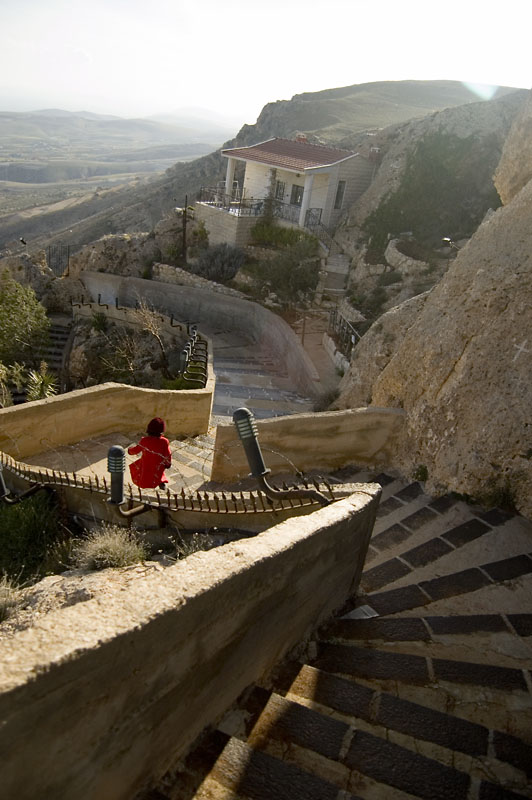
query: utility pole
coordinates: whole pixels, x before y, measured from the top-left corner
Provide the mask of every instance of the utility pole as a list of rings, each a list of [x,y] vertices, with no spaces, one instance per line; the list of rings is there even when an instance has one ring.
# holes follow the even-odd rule
[[[183,210],[183,218],[182,241],[182,255],[184,263],[186,264],[187,248],[186,234],[187,218],[188,199],[188,195],[185,195],[185,202]]]

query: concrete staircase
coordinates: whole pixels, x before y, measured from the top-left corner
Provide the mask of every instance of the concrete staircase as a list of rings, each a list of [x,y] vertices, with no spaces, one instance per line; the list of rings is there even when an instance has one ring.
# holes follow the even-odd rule
[[[283,665],[270,686],[253,686],[180,767],[145,798],[176,800],[398,800],[414,797],[429,800],[508,800],[532,796],[532,523],[498,510],[484,511],[449,496],[431,499],[418,483],[407,484],[385,474],[374,477],[383,486],[383,496],[359,592],[317,638],[301,661]],[[367,473],[358,473],[359,481],[373,478]]]
[[[51,323],[49,331],[49,344],[42,348],[42,352],[40,358],[46,362],[50,371],[56,375],[59,391],[64,391],[66,387],[64,385],[64,366],[65,353],[69,340],[72,324],[71,318],[59,316],[51,317]]]
[[[326,297],[330,299],[341,299],[345,294],[351,260],[348,256],[339,251],[338,245],[334,244],[326,260],[320,275],[320,280],[316,292],[316,302],[319,302]]]

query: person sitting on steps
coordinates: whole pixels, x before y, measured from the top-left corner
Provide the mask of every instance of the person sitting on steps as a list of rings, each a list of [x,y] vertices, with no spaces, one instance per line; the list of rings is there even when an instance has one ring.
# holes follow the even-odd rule
[[[164,489],[169,482],[164,470],[171,466],[171,453],[168,439],[162,435],[166,427],[164,420],[159,417],[155,417],[148,423],[146,435],[142,437],[138,444],[128,447],[128,454],[133,455],[142,454],[140,459],[130,464],[131,478],[134,484],[140,488],[155,488]]]

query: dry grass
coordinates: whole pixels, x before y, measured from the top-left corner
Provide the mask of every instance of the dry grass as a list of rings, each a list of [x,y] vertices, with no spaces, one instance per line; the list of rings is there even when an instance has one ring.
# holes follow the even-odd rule
[[[3,622],[9,615],[14,607],[18,604],[21,594],[21,592],[10,578],[5,575],[0,577],[0,622]]]
[[[127,566],[144,561],[147,554],[145,546],[138,539],[136,533],[115,525],[104,525],[88,534],[87,538],[75,543],[73,547],[73,559],[76,567],[87,570],[97,570]]]

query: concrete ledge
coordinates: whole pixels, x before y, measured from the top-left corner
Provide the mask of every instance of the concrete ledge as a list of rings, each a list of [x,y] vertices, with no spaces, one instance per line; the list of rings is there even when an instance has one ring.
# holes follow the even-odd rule
[[[147,421],[155,415],[165,418],[168,433],[174,437],[181,435],[194,436],[208,431],[215,384],[210,357],[206,388],[178,391],[149,389],[116,383],[107,383],[46,399],[0,409],[0,449],[17,459],[21,459],[58,445],[75,444],[83,440],[116,432],[128,433],[145,430]]]
[[[280,524],[251,539],[232,543],[213,551],[197,553],[160,573],[148,573],[145,579],[126,586],[111,580],[105,594],[46,615],[32,627],[0,643],[0,746],[3,796],[28,800],[45,796],[60,800],[129,800],[145,783],[158,779],[176,759],[184,755],[199,733],[223,714],[245,687],[265,676],[288,651],[356,591],[375,517],[381,487],[370,483],[362,491],[305,517]]]
[[[315,414],[301,414],[255,421],[266,465],[273,472],[293,472],[295,468],[302,471],[317,469],[337,469],[350,464],[377,466],[391,462],[397,437],[404,423],[405,413],[400,409],[384,409],[370,407]],[[211,481],[222,481],[243,477],[249,473],[247,461],[233,424],[217,426]]]

